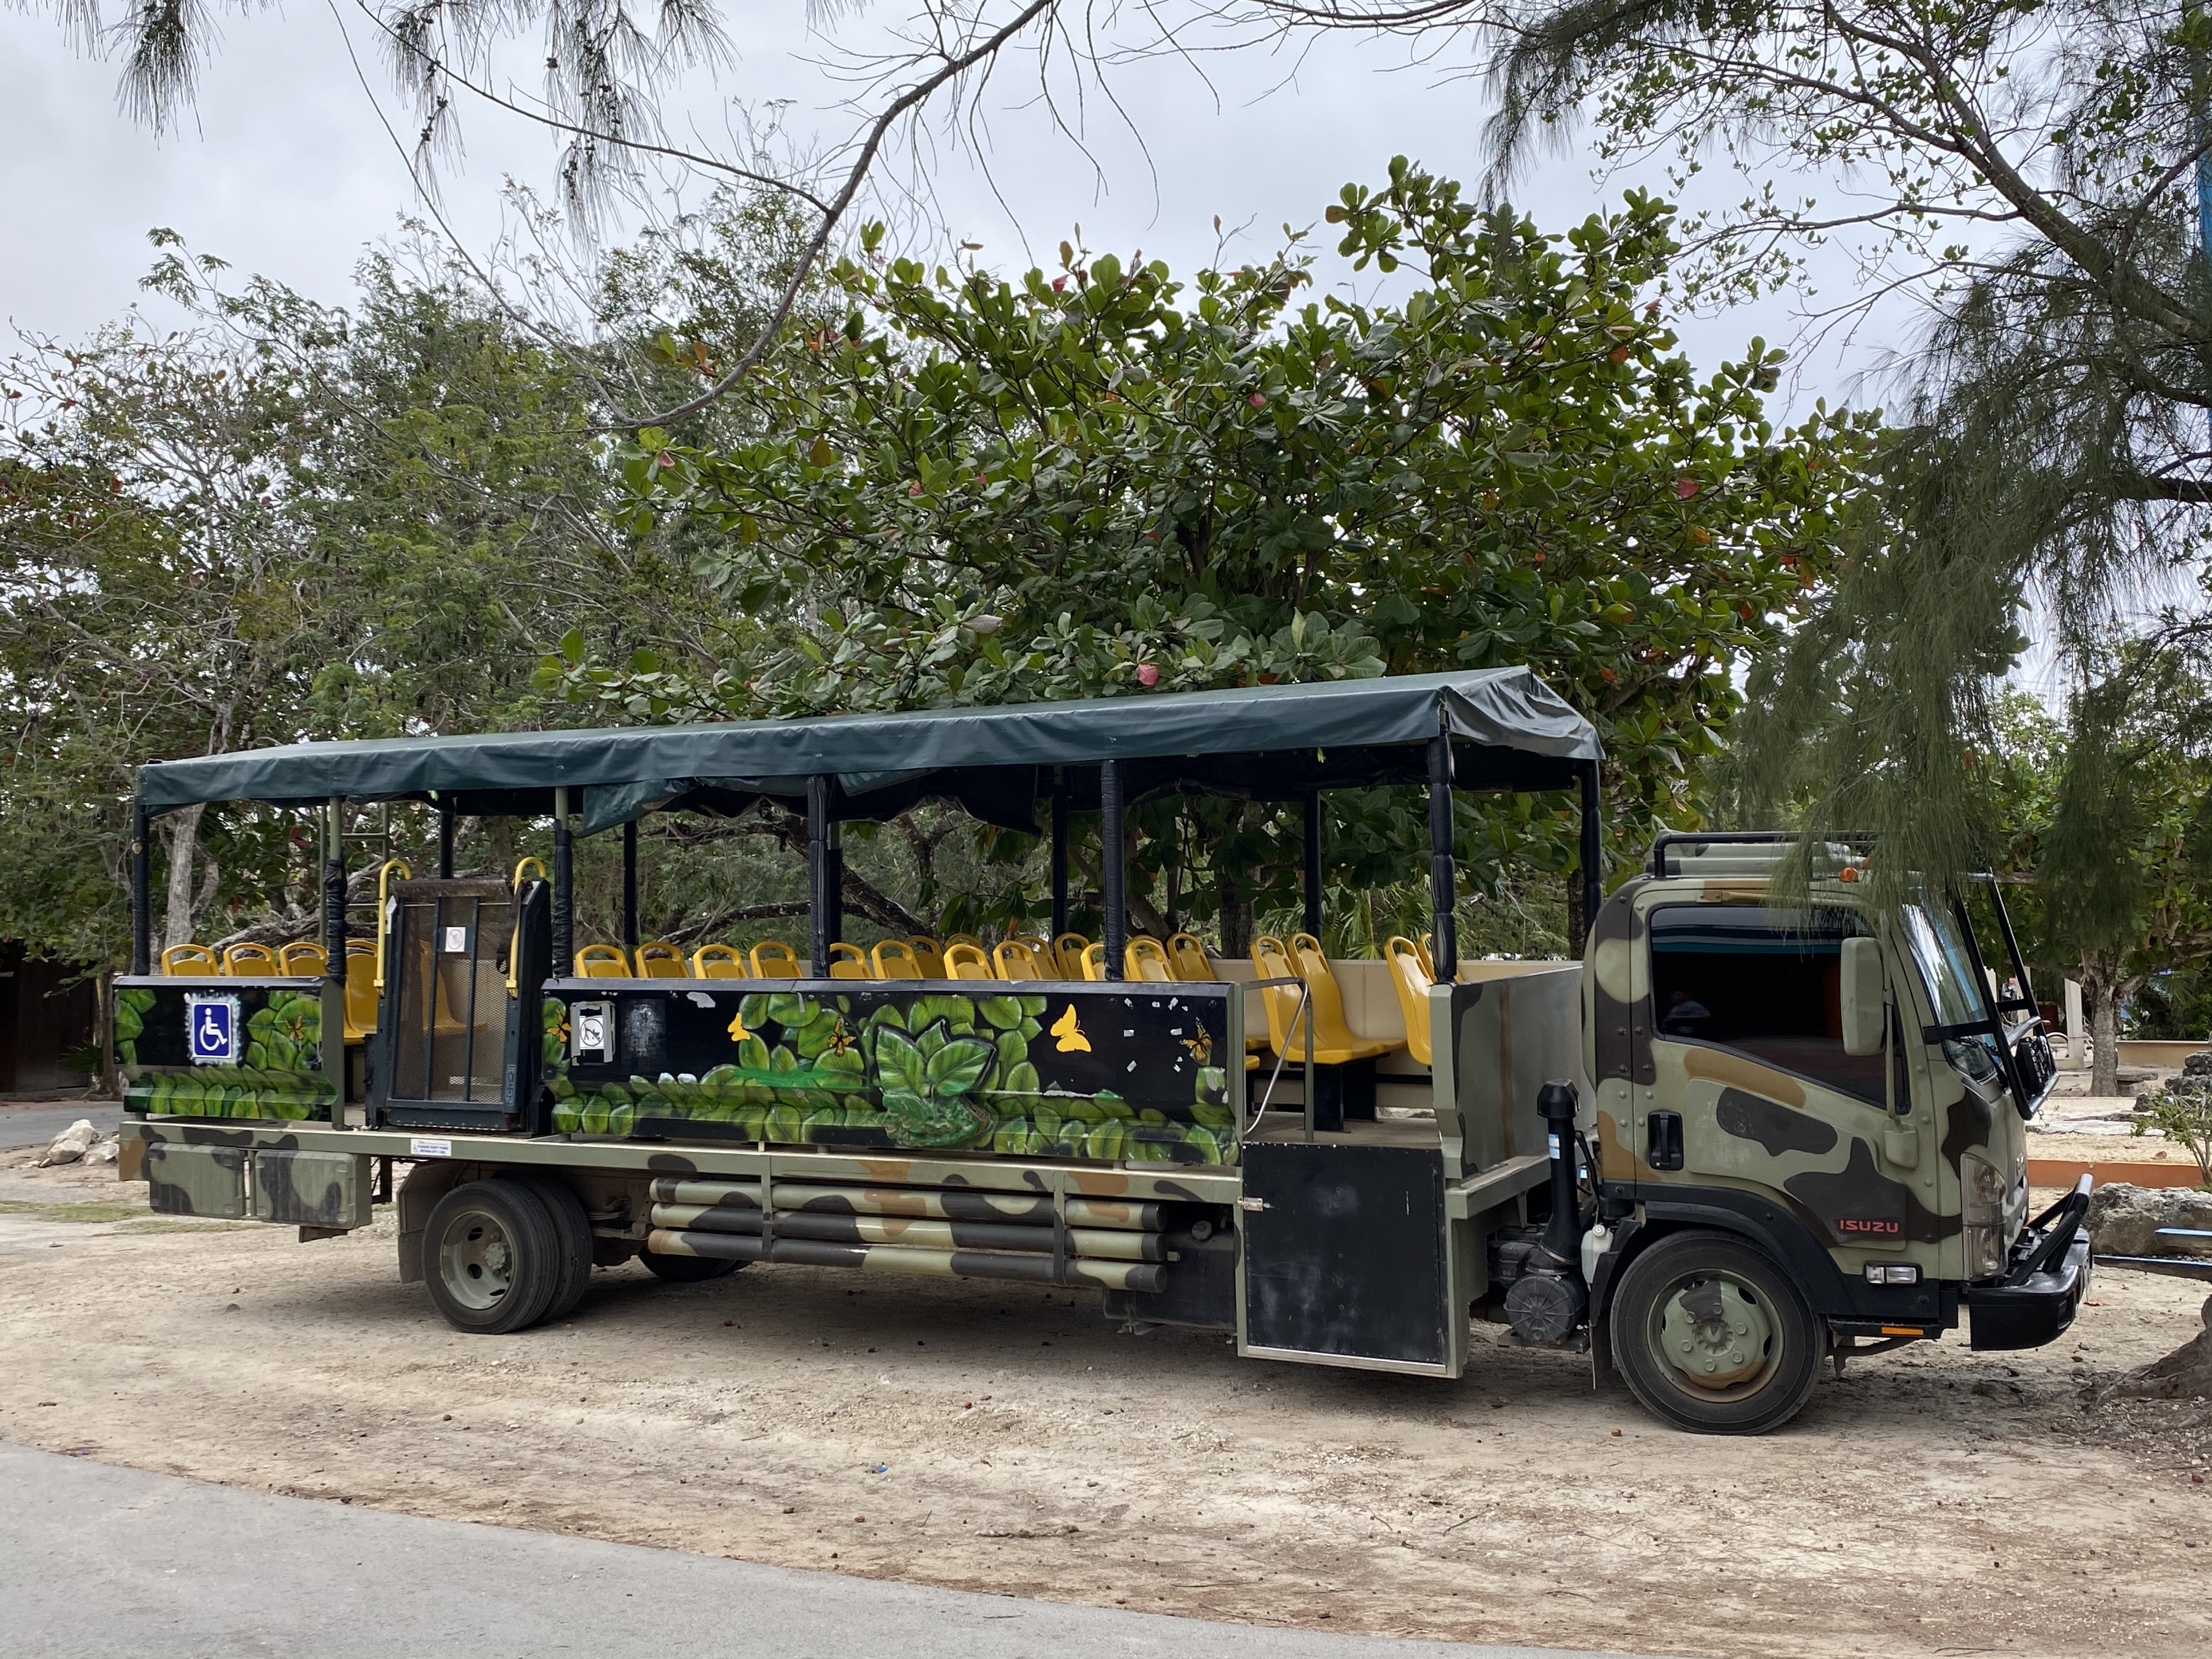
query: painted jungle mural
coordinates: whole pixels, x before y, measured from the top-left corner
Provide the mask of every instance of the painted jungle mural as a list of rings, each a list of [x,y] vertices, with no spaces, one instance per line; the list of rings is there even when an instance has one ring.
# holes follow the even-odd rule
[[[114,1040],[126,1111],[156,1115],[296,1121],[328,1118],[337,1091],[322,1070],[319,989],[227,980],[201,983],[118,986],[115,1002]],[[198,1010],[212,1004],[224,1029],[220,1060],[196,1060],[191,1030]]]
[[[805,1145],[969,1150],[1093,1159],[1218,1164],[1235,1161],[1237,1133],[1222,1055],[1241,1060],[1241,1045],[1228,1045],[1226,994],[1162,986],[976,994],[881,988],[739,993],[679,987],[562,990],[544,1000],[544,1066],[556,1132],[605,1135],[708,1133],[732,1139]],[[610,1001],[617,1029],[612,1060],[578,1062],[573,1053],[571,1009]]]

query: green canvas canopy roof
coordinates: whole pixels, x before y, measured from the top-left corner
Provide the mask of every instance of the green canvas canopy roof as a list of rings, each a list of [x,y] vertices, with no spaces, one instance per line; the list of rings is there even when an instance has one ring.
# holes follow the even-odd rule
[[[1315,789],[1425,780],[1426,741],[1443,732],[1450,737],[1460,787],[1540,790],[1569,787],[1601,751],[1594,728],[1525,667],[1476,672],[984,707],[671,726],[596,728],[306,744],[146,765],[139,775],[140,799],[150,812],[234,799],[305,807],[330,799],[437,800],[465,813],[543,815],[553,810],[553,787],[565,786],[588,834],[658,810],[734,813],[763,797],[804,799],[811,775],[833,774],[841,791],[836,815],[847,819],[887,819],[926,797],[948,797],[985,821],[1027,830],[1054,767],[1073,768],[1064,783],[1079,810],[1097,802],[1097,763],[1123,761],[1129,799],[1177,790],[1286,799]]]

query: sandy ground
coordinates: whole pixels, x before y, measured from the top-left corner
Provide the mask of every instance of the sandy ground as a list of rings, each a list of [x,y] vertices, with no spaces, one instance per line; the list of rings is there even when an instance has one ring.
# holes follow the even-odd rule
[[[1218,1335],[1119,1335],[1089,1295],[763,1267],[708,1286],[663,1286],[635,1266],[603,1273],[572,1320],[517,1337],[459,1336],[395,1277],[391,1220],[345,1239],[299,1245],[288,1230],[154,1219],[109,1171],[28,1170],[0,1156],[0,1439],[301,1496],[888,1578],[1263,1624],[1711,1656],[2113,1652],[2200,1656],[2211,1647],[2212,1408],[2197,1401],[2094,1407],[2094,1383],[2175,1347],[2196,1328],[2205,1285],[2108,1272],[2066,1341],[2030,1354],[1975,1356],[1958,1340],[1853,1364],[1785,1431],[1756,1441],[1686,1437],[1662,1430],[1574,1357],[1504,1348],[1478,1330],[1479,1369],[1455,1382],[1241,1362]]]

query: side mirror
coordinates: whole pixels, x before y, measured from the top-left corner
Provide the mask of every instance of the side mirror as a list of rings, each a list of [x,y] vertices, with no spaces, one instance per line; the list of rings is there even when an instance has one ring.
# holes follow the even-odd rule
[[[1876,1054],[1882,1050],[1885,1018],[1885,976],[1880,942],[1873,938],[1856,937],[1841,941],[1840,1021],[1844,1052],[1855,1056]]]

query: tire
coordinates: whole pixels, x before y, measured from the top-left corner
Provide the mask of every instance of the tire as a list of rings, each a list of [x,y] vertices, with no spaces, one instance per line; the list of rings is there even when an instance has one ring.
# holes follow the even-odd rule
[[[533,1173],[515,1178],[536,1194],[546,1207],[559,1243],[562,1268],[553,1296],[539,1323],[560,1319],[573,1312],[587,1290],[593,1263],[593,1239],[589,1218],[583,1203],[572,1187],[556,1176]]]
[[[648,1250],[640,1252],[639,1259],[659,1279],[668,1283],[698,1283],[726,1276],[749,1263],[732,1260],[656,1254]]]
[[[563,1255],[556,1223],[538,1194],[519,1181],[498,1178],[463,1183],[441,1198],[430,1213],[422,1241],[424,1276],[434,1303],[450,1325],[471,1334],[506,1334],[526,1328],[541,1320],[562,1282]]]
[[[1621,1274],[1609,1311],[1613,1358],[1637,1400],[1653,1414],[1679,1429],[1703,1433],[1759,1434],[1780,1427],[1801,1410],[1815,1389],[1830,1341],[1824,1322],[1813,1312],[1785,1273],[1761,1249],[1726,1234],[1693,1231],[1664,1237],[1633,1259]]]

